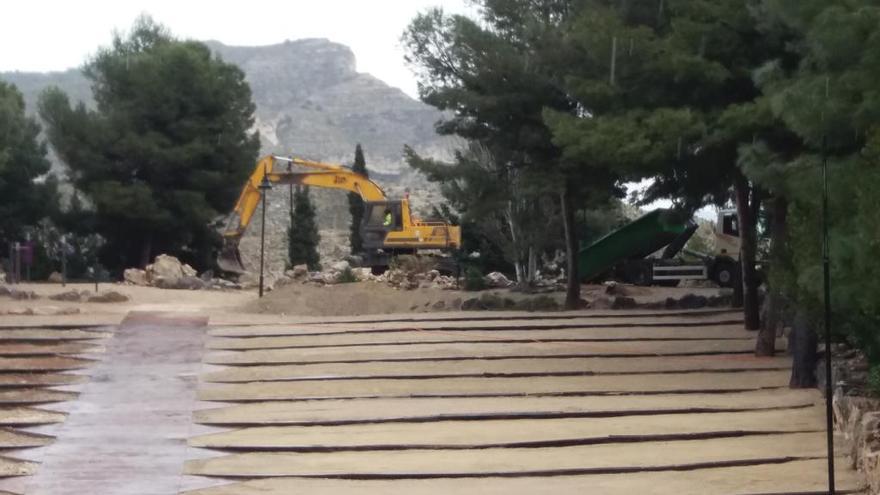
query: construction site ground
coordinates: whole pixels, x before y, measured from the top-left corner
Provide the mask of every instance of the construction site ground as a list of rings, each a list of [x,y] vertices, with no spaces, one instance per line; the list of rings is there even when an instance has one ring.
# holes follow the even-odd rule
[[[304,315],[294,300],[282,311],[283,291],[272,293],[273,313],[254,313],[260,307],[253,292],[176,291],[126,286],[105,286],[131,296],[129,302],[114,304],[0,300],[0,312],[13,307],[76,306],[79,315],[0,315],[0,493],[36,495],[97,494],[127,495],[340,494],[564,494],[740,494],[825,493],[824,401],[818,391],[788,389],[790,357],[753,358],[754,334],[743,330],[740,313],[723,309],[684,311],[610,310],[540,313],[488,312],[424,312],[375,308],[350,316]],[[314,288],[337,306],[347,306],[353,289],[376,290],[374,283]],[[838,490],[859,491],[861,483],[843,456],[837,459]],[[62,290],[58,286],[38,285],[24,287],[45,295]],[[639,297],[665,297],[669,292],[645,293]]]

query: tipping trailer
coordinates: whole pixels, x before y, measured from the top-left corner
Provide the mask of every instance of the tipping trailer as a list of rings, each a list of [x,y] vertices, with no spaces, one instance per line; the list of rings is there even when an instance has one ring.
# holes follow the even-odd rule
[[[687,263],[678,256],[697,229],[697,224],[690,218],[677,211],[668,209],[658,209],[647,213],[601,238],[579,251],[578,258],[579,274],[584,282],[606,277],[640,285],[673,285],[682,280],[699,280],[710,279],[724,287],[731,287],[736,279],[739,250],[739,236],[736,213],[731,210],[720,210],[715,228],[716,252],[710,255],[690,251],[686,252],[700,261],[695,263]]]

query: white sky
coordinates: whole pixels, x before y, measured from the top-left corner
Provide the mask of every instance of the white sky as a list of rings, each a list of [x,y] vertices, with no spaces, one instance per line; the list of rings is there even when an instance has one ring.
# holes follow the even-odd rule
[[[418,13],[434,6],[441,6],[449,13],[475,12],[466,0],[250,0],[243,1],[171,0],[30,0],[4,3],[0,23],[0,71],[39,71],[62,70],[78,66],[100,46],[109,45],[113,30],[127,30],[139,14],[146,13],[169,28],[177,37],[204,40],[213,39],[229,45],[264,45],[302,38],[325,38],[348,45],[355,52],[359,71],[369,73],[415,97],[416,81],[404,63],[399,38],[411,19]]]

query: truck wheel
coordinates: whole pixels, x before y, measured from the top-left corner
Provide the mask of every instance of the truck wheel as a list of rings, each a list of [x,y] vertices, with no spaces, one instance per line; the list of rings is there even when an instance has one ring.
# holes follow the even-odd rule
[[[713,271],[712,279],[722,287],[729,288],[733,287],[736,276],[735,269],[736,271],[736,264],[729,262],[718,262]]]

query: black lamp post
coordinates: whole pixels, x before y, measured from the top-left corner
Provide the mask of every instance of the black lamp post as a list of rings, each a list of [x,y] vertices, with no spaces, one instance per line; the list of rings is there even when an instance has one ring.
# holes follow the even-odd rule
[[[267,176],[268,172],[267,170],[259,186],[261,193],[262,210],[261,217],[261,233],[260,256],[259,292],[259,298],[263,297],[264,289],[264,278],[265,226],[267,198],[268,191],[273,187]]]
[[[823,138],[822,153],[822,218],[823,246],[822,250],[823,264],[824,308],[825,342],[825,379],[827,446],[828,479],[829,495],[835,495],[835,488],[833,429],[833,400],[831,332],[831,299],[830,265],[828,228],[829,222],[828,191],[828,177],[827,138]]]

